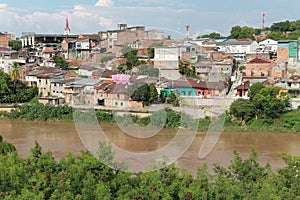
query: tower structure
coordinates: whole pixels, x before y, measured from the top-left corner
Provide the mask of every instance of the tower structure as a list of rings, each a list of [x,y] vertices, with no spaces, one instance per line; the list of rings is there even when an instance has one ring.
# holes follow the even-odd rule
[[[266,13],[264,11],[262,14],[262,29],[266,28],[265,27],[265,19]]]
[[[66,23],[64,31],[64,35],[70,35],[70,28],[69,27],[68,18],[66,18]]]
[[[189,39],[189,35],[190,37],[189,32],[190,28],[190,24],[186,24],[186,39]]]

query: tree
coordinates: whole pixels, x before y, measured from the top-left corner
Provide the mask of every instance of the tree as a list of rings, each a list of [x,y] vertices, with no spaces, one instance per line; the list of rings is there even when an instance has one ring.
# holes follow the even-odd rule
[[[262,83],[258,82],[256,83],[255,83],[251,86],[250,87],[248,92],[248,96],[250,99],[251,101],[255,95],[259,93],[261,89],[265,88],[265,87]]]
[[[281,40],[286,39],[286,35],[284,33],[280,32],[272,32],[268,34],[267,34],[266,38],[268,39],[272,39],[278,41],[276,40]]]
[[[255,39],[254,36],[255,35],[257,31],[254,28],[246,26],[241,27],[239,26],[235,26],[233,27],[232,27],[229,38],[233,38],[237,39],[242,38],[248,38]]]
[[[19,40],[10,40],[9,39],[8,44],[13,50],[18,51],[22,48],[22,42]]]
[[[15,146],[10,143],[6,142],[3,142],[3,138],[0,134],[0,155],[5,155],[10,154],[16,152],[16,150]]]
[[[190,62],[185,60],[184,60],[180,62],[179,67],[179,73],[186,76],[187,77],[196,77],[195,66],[191,66]]]
[[[292,40],[298,40],[300,37],[300,30],[295,30],[291,32],[290,32],[287,37],[287,39]]]
[[[131,46],[125,45],[123,46],[122,46],[121,50],[122,54],[126,59],[126,64],[125,62],[127,69],[128,70],[130,70],[134,67],[138,65],[138,63],[137,50],[130,47]]]
[[[239,38],[240,33],[242,32],[242,28],[239,26],[236,26],[232,27],[229,38]]]
[[[10,65],[11,71],[10,69],[9,75],[14,84],[13,91],[15,94],[16,87],[16,83],[19,78],[20,80],[20,78],[22,74],[22,71],[21,73],[19,63],[15,62],[11,63]]]
[[[256,113],[255,111],[255,107],[252,102],[251,102],[247,99],[236,99],[230,106],[230,114],[239,119],[242,121],[247,122],[254,118]]]
[[[166,101],[168,104],[172,104],[175,108],[176,107],[180,106],[179,99],[179,97],[177,93],[173,92],[172,92],[167,96]]]
[[[144,105],[147,105],[149,103],[150,95],[150,88],[148,84],[144,83],[142,83],[136,82],[131,85],[128,91],[128,95],[132,100],[137,101],[142,101]]]
[[[134,67],[138,65],[137,62],[138,64],[137,52],[135,51],[130,52],[128,53],[126,58],[127,58],[126,62],[127,70],[130,70]]]
[[[203,38],[218,39],[223,37],[219,34],[221,33],[213,32],[209,34],[205,34],[197,37],[198,39]]]
[[[264,88],[263,88],[256,94],[254,96],[251,100],[256,108],[257,113],[258,117],[266,119],[266,118],[273,119],[280,117],[290,106],[289,98],[284,98],[282,99],[277,97],[281,88],[277,87],[266,87]]]
[[[67,61],[62,57],[60,56],[54,55],[53,58],[54,62],[56,67],[61,69],[64,70],[68,70],[69,65]]]
[[[150,93],[150,97],[149,102],[152,103],[158,99],[158,93],[156,87],[154,83],[151,83],[149,86]]]
[[[280,32],[284,32],[291,31],[291,22],[290,24],[289,20],[287,20],[283,22],[273,23],[273,24],[270,28],[271,31]]]

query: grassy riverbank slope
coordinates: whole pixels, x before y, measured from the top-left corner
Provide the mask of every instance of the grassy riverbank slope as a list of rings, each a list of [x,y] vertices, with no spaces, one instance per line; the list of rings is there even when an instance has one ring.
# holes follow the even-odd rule
[[[107,112],[99,110],[85,111],[84,114],[91,116],[91,115],[96,117],[100,123],[120,123],[123,125],[130,125],[135,123],[141,126],[145,126],[151,123],[154,126],[168,128],[177,128],[181,127],[195,130],[196,129],[201,132],[204,132],[208,130],[209,126],[217,126],[214,123],[215,120],[208,117],[196,120],[186,114],[176,112],[170,109],[154,111],[151,116],[140,118],[135,115],[128,114],[120,116],[112,114],[113,112]],[[288,132],[295,133],[300,132],[300,109],[296,109],[282,114],[280,118],[276,119],[253,119],[245,124],[244,122],[240,121],[232,120],[232,116],[227,113],[223,115],[224,121],[223,132]],[[29,120],[40,120],[45,121],[49,120],[58,121],[73,121],[73,117],[74,111],[72,107],[64,106],[55,106],[45,105],[38,103],[34,103],[30,104],[25,104],[21,106],[18,106],[9,113],[5,112],[0,112],[0,118],[4,119]]]

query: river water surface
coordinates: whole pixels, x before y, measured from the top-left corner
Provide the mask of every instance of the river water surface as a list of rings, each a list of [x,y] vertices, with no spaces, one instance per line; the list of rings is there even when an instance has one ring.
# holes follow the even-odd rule
[[[243,158],[248,156],[250,151],[251,144],[257,149],[259,156],[258,160],[264,165],[269,162],[274,170],[285,165],[278,153],[285,152],[289,154],[300,155],[300,134],[283,133],[235,132],[227,132],[222,134],[214,148],[208,156],[203,159],[198,159],[198,153],[206,133],[198,133],[193,143],[187,151],[179,158],[177,163],[179,167],[183,167],[195,174],[198,167],[206,162],[211,170],[214,163],[218,163],[224,166],[228,166],[233,157],[233,150],[237,150]],[[15,145],[20,156],[24,157],[29,155],[30,150],[34,145],[35,139],[41,145],[44,151],[51,150],[54,157],[58,160],[69,152],[78,155],[80,151],[85,149],[78,135],[74,124],[65,122],[42,122],[12,121],[0,120],[0,135],[2,135],[4,140],[9,142]],[[160,133],[153,137],[146,139],[141,139],[130,137],[125,134],[115,125],[106,124],[101,126],[111,141],[120,147],[129,151],[142,152],[152,151],[160,148],[166,145],[177,133],[177,129],[163,129]]]

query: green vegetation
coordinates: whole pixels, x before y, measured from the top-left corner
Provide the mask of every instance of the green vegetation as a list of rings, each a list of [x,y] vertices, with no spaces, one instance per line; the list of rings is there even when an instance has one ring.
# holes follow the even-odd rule
[[[8,42],[9,48],[10,46],[13,50],[18,51],[22,48],[22,44],[21,40],[9,40]]]
[[[156,88],[155,83],[150,83],[149,88],[150,97],[149,99],[149,103],[152,103],[158,100],[158,93]]]
[[[34,120],[45,120],[43,121],[50,120],[72,120],[73,115],[73,111],[71,107],[65,106],[58,106],[44,105],[40,103],[27,103],[21,106],[16,106],[14,107],[16,108],[11,110],[11,118],[15,119]]]
[[[35,141],[35,146],[30,150],[30,155],[24,158],[19,157],[17,153],[9,154],[0,154],[0,199],[87,199],[91,200],[96,199],[175,199],[205,199],[209,200],[222,199],[300,199],[299,183],[300,157],[283,154],[281,156],[287,165],[273,172],[270,165],[263,166],[257,160],[258,153],[252,147],[249,157],[243,159],[238,152],[234,151],[234,157],[229,166],[225,167],[215,164],[213,168],[213,173],[210,173],[206,164],[199,166],[196,177],[185,169],[179,168],[173,165],[165,166],[158,170],[142,173],[134,173],[124,172],[119,169],[124,169],[124,163],[119,163],[114,160],[114,155],[111,150],[111,146],[104,143],[100,143],[100,147],[97,155],[95,156],[86,151],[82,151],[80,155],[76,156],[69,153],[66,157],[56,161],[50,151],[44,152],[39,144]],[[99,161],[98,157],[115,167],[110,168]]]
[[[134,67],[138,66],[138,63],[137,50],[125,45],[123,46],[122,46],[121,50],[122,54],[126,59],[126,64],[125,62],[126,68],[126,70],[130,70]]]
[[[20,103],[27,102],[34,98],[38,93],[38,89],[35,87],[28,87],[18,79],[20,75],[19,69],[18,68],[14,69],[14,67],[10,73],[11,77],[7,74],[2,71],[0,71],[0,103]]]
[[[104,63],[109,61],[113,59],[115,57],[110,55],[109,55],[107,56],[103,56],[101,59],[101,63]]]
[[[195,66],[192,66],[189,61],[183,60],[185,61],[181,61],[179,65],[179,73],[187,77],[196,77]]]
[[[139,68],[138,76],[139,75],[147,75],[151,77],[159,77],[159,69],[157,68],[155,68],[151,65],[141,65]]]
[[[261,30],[262,29],[256,29],[251,27],[245,26],[241,27],[239,26],[235,26],[233,27],[232,27],[229,38],[241,39],[242,38],[250,38],[254,40],[255,38],[254,36],[259,34]]]
[[[173,92],[171,92],[171,93],[167,95],[166,99],[166,103],[169,104],[170,104],[175,107],[179,107],[180,106],[179,95],[177,93]]]
[[[143,105],[148,105],[151,103],[152,103],[158,99],[158,93],[154,83],[151,83],[149,86],[147,83],[137,82],[133,84],[132,84],[129,89],[128,91],[128,95],[132,100],[137,101],[142,101],[143,103]]]
[[[287,20],[285,21],[273,23],[270,27],[265,27],[264,29],[245,26],[241,27],[242,26],[234,26],[231,28],[230,35],[227,37],[230,38],[238,39],[245,38],[250,38],[255,41],[255,36],[259,36],[262,30],[263,31],[270,31],[270,33],[268,33],[266,37],[270,39],[277,40],[297,40],[300,36],[300,20],[292,21]],[[205,38],[218,39],[223,37],[218,33],[214,32],[212,33],[200,36],[197,38]]]
[[[213,32],[209,34],[205,34],[197,37],[197,39],[203,38],[207,38],[216,39],[222,38],[223,37],[219,34],[221,33]]]
[[[277,87],[266,87],[260,83],[255,83],[250,87],[248,96],[251,98],[249,100],[243,99],[239,99],[232,103],[230,107],[230,113],[235,117],[242,120],[248,122],[254,119],[262,119],[271,120],[275,119],[280,118],[281,115],[287,111],[290,105],[289,99],[288,97],[284,98],[279,98],[278,96],[281,88]]]
[[[3,139],[1,135],[0,136],[0,155],[6,155],[11,154],[16,152],[16,148],[11,144],[7,142],[3,142]]]
[[[149,59],[153,59],[155,55],[154,54],[155,52],[154,47],[164,46],[163,45],[163,43],[161,42],[157,42],[159,43],[152,43],[147,50],[148,52],[148,57]]]
[[[64,58],[60,56],[54,55],[53,58],[54,62],[56,67],[61,69],[64,70],[68,70],[69,64]]]

